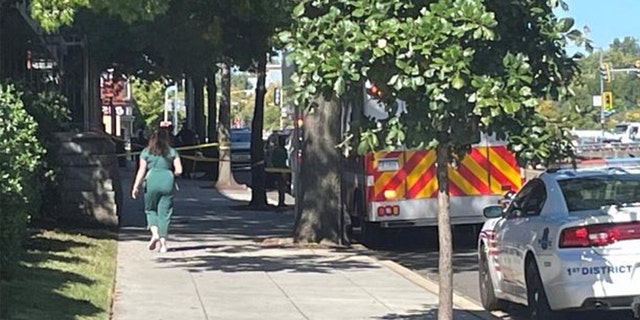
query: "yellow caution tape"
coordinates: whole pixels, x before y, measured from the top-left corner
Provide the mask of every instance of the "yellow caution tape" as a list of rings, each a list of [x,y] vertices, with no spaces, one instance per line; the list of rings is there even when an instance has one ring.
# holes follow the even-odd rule
[[[213,147],[220,145],[217,143],[205,143],[207,144],[203,144],[190,146],[177,147],[173,149],[180,151],[189,150],[201,149]],[[142,152],[141,151],[138,151],[134,152],[130,152],[118,154],[115,156],[120,157],[126,157],[131,156],[138,155]],[[183,156],[181,155],[181,157],[185,157]]]
[[[222,160],[218,158],[213,158],[204,156],[201,152],[196,152],[195,156],[187,155],[180,155],[181,158],[190,160],[196,162],[207,162],[211,163],[223,161],[231,161],[229,160]],[[186,150],[190,150],[207,148],[212,147],[219,146],[219,143],[206,143],[208,144],[203,144],[191,146],[179,147],[174,149],[181,151]],[[292,169],[288,168],[280,168],[270,167],[264,169],[265,172],[270,173],[292,173]],[[128,157],[138,155],[142,152],[140,150],[136,152],[129,152],[121,154],[117,154],[117,157]],[[251,164],[252,167],[255,167],[266,164],[264,160]],[[226,150],[231,149],[228,147],[221,146],[219,150]]]
[[[179,151],[190,150],[206,148],[218,146],[220,144],[218,143],[205,143],[207,144],[203,144],[191,146],[177,147],[173,149],[175,149]]]
[[[264,171],[268,173],[292,173],[292,169],[288,168],[277,168],[271,167],[273,168],[265,168]]]
[[[195,156],[181,155],[180,158],[185,159],[186,159],[198,162],[219,162],[220,160],[221,159],[201,156]]]

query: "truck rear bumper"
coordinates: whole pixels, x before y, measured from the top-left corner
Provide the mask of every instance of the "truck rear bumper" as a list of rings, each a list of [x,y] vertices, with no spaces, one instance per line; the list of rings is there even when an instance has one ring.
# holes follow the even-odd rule
[[[432,218],[430,219],[402,220],[386,221],[380,223],[380,227],[385,228],[403,228],[420,227],[424,227],[437,226],[437,218]],[[483,217],[451,217],[451,225],[468,225],[481,224],[485,221]]]
[[[427,198],[425,199],[403,199],[395,201],[375,202],[370,202],[367,207],[367,213],[368,221],[373,222],[379,222],[381,226],[385,228],[402,227],[409,227],[432,226],[437,225],[437,218],[438,206],[436,198]],[[450,220],[453,225],[472,224],[479,224],[484,223],[485,219],[482,212],[485,206],[496,204],[501,197],[492,195],[483,195],[481,196],[471,196],[451,197],[450,202]]]

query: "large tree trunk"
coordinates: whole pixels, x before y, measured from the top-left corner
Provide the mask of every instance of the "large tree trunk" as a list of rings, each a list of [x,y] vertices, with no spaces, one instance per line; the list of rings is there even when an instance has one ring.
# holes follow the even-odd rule
[[[340,140],[340,106],[336,99],[328,101],[320,97],[304,113],[302,159],[299,172],[300,190],[296,190],[296,201],[301,201],[301,213],[297,218],[295,225],[294,238],[296,242],[310,242],[317,243],[323,240],[338,242],[340,231],[340,192],[339,165],[341,155],[337,146]]]
[[[217,112],[217,87],[215,79],[215,72],[211,71],[207,80],[206,85],[208,102],[207,100],[208,116],[207,136],[209,144],[210,143],[218,142],[218,138],[217,123],[218,119]],[[206,168],[205,176],[207,180],[218,180],[218,170],[219,168],[217,164],[210,162],[205,164]],[[219,148],[216,147],[205,148],[203,153],[208,157],[213,158],[219,158]]]
[[[263,208],[267,207],[265,175],[264,149],[262,137],[262,133],[264,124],[264,102],[266,91],[266,74],[267,54],[264,52],[258,62],[258,74],[256,90],[254,111],[252,123],[251,144],[251,151],[252,171],[251,189],[252,197],[250,202],[250,206],[256,208]]]
[[[448,145],[441,143],[437,148],[437,163],[438,197],[438,223],[439,245],[439,297],[438,320],[449,320],[453,319],[453,285],[452,262],[452,234],[450,222],[450,200],[448,186],[448,174],[447,170],[449,161]]]
[[[220,147],[219,176],[216,184],[216,188],[221,189],[240,188],[240,187],[235,180],[231,168],[231,157],[230,134],[231,120],[230,122],[231,100],[231,67],[229,61],[222,63],[221,76],[221,89],[222,91],[220,104],[218,130],[218,135]]]
[[[201,142],[205,138],[205,127],[206,125],[204,111],[204,79],[199,76],[193,76],[194,98],[194,117],[193,122],[195,127],[190,129],[194,130],[198,135]]]

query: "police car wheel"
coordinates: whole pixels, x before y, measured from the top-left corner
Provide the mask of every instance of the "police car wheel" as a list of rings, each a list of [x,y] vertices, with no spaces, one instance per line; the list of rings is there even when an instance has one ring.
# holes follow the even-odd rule
[[[486,255],[482,247],[480,256],[479,273],[479,282],[481,302],[485,310],[490,311],[502,310],[506,309],[507,305],[506,301],[499,299],[495,296],[494,286],[493,285]]]
[[[556,312],[552,311],[549,305],[545,290],[541,280],[536,262],[532,258],[527,265],[526,270],[526,278],[528,310],[529,318],[533,320],[543,319],[547,320],[554,319],[558,319],[558,315]]]

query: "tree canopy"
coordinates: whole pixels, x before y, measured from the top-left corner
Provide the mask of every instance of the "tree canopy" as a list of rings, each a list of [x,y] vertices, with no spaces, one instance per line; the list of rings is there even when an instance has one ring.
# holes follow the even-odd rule
[[[438,319],[452,319],[452,288],[451,235],[447,165],[464,156],[473,144],[479,141],[480,132],[505,140],[523,164],[538,164],[563,155],[565,151],[570,155],[566,130],[549,130],[546,117],[535,111],[541,98],[557,100],[569,94],[568,87],[578,70],[576,61],[566,53],[565,47],[569,39],[582,40],[580,31],[573,29],[573,19],[555,17],[553,9],[564,2],[541,0],[507,2],[500,0],[424,0],[405,1],[388,0],[302,0],[294,10],[295,23],[292,31],[280,34],[298,68],[294,76],[297,103],[307,108],[312,119],[339,120],[340,104],[318,102],[318,96],[325,101],[339,101],[343,104],[361,104],[365,80],[371,80],[378,88],[389,115],[387,119],[353,124],[350,138],[353,143],[343,145],[357,148],[358,153],[402,147],[415,148],[435,148],[437,156],[439,256],[440,288]],[[304,207],[298,230],[325,230],[317,225],[330,224],[336,219],[311,219]],[[317,203],[308,211],[316,211],[324,206],[307,198],[304,187],[301,191],[303,205]],[[330,179],[340,175],[333,172],[322,172],[323,177]],[[322,158],[306,154],[302,161],[314,161]],[[304,235],[309,239],[321,239],[326,235]],[[326,183],[313,176],[307,179],[319,184]],[[333,230],[326,230],[327,236],[339,234]]]
[[[546,119],[535,111],[539,98],[558,99],[568,94],[567,87],[578,70],[575,60],[567,55],[564,48],[569,36],[576,36],[581,33],[573,28],[573,19],[557,19],[553,12],[554,6],[545,0],[519,2],[515,4],[497,0],[484,1],[466,0],[413,1],[409,2],[349,0],[302,1],[295,9],[296,22],[294,32],[282,34],[298,67],[295,77],[298,102],[309,101],[314,95],[358,96],[365,79],[373,80],[380,88],[391,115],[396,114],[396,99],[406,102],[406,112],[365,128],[355,127],[359,152],[402,145],[421,148],[447,143],[456,151],[465,151],[473,141],[467,139],[481,130],[507,140],[524,162],[537,163],[544,161],[553,154],[554,136],[545,131]]]

